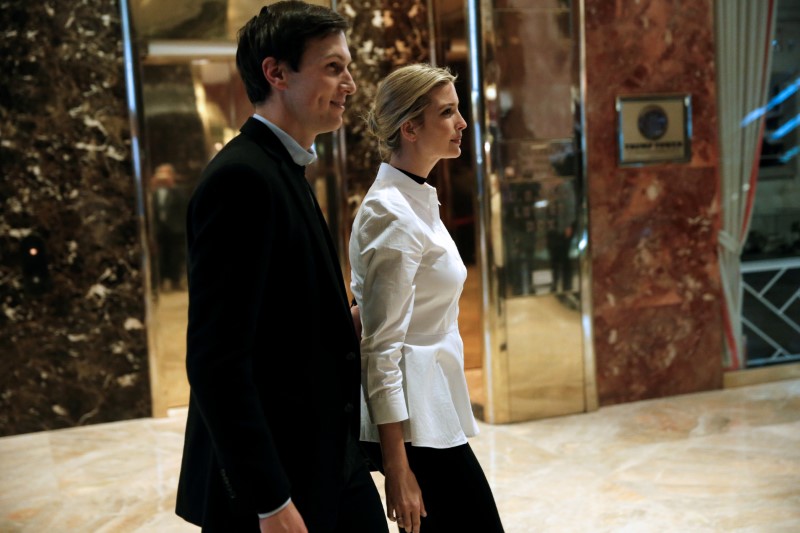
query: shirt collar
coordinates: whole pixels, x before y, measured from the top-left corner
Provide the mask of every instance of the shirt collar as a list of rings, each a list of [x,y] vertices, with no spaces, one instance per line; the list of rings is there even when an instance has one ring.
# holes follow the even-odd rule
[[[317,155],[313,144],[309,150],[305,150],[297,141],[284,131],[259,114],[255,113],[253,117],[266,125],[278,138],[287,150],[295,163],[299,166],[306,166],[316,161]]]
[[[439,205],[436,189],[428,183],[420,184],[414,182],[405,174],[391,165],[384,162],[380,166],[376,179],[390,183],[405,194],[407,194],[426,203],[431,203],[437,206]]]

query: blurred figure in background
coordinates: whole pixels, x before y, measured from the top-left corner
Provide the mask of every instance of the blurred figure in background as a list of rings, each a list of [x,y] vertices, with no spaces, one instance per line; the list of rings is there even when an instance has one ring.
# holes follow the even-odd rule
[[[156,239],[158,271],[162,290],[176,290],[185,289],[184,277],[185,269],[186,239],[185,222],[188,194],[172,164],[165,163],[156,167],[151,180],[151,207]]]
[[[572,261],[570,257],[570,248],[576,225],[576,202],[572,179],[558,178],[559,182],[552,191],[547,208],[548,221],[547,242],[552,271],[552,284],[551,289],[553,293],[572,293],[573,274]]]

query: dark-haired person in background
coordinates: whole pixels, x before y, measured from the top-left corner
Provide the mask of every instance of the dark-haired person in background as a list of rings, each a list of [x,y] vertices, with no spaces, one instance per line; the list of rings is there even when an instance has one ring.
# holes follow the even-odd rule
[[[187,370],[191,392],[176,512],[188,521],[214,532],[312,532],[371,533],[388,531],[380,498],[358,447],[360,366],[359,344],[336,254],[326,225],[303,170],[316,158],[312,145],[317,135],[340,128],[346,99],[357,90],[348,68],[351,59],[344,33],[348,23],[337,13],[326,8],[293,1],[266,6],[239,31],[237,65],[256,113],[208,165],[192,199],[187,216],[189,299]]]

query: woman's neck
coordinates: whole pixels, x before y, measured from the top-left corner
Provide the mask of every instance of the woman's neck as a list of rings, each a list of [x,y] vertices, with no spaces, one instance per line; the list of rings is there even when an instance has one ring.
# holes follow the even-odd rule
[[[405,156],[401,153],[397,153],[390,156],[389,164],[396,168],[426,179],[435,165],[436,161],[426,163],[412,156]]]
[[[401,168],[394,167],[398,170],[417,183],[421,185],[426,183],[426,178],[424,177],[419,176]]]

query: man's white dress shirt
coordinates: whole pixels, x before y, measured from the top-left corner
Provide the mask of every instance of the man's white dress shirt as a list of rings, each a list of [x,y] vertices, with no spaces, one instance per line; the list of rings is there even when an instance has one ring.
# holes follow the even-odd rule
[[[403,422],[404,440],[416,446],[447,448],[463,444],[479,432],[471,408],[464,372],[463,343],[458,330],[458,304],[467,272],[453,240],[441,221],[436,189],[427,184],[419,184],[389,164],[383,163],[354,220],[349,251],[352,270],[351,289],[359,305],[363,329],[361,346],[362,388],[361,440],[379,442],[377,424]]]

